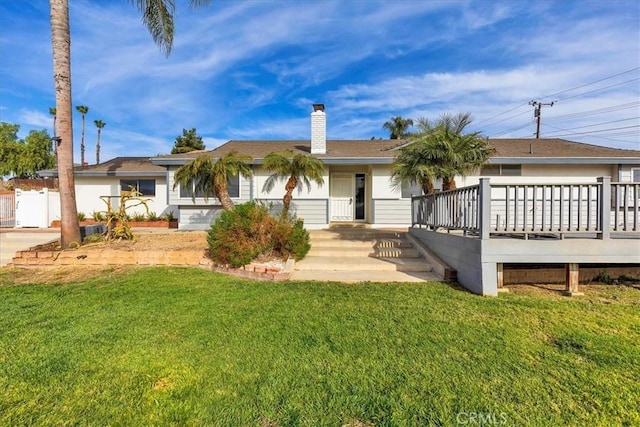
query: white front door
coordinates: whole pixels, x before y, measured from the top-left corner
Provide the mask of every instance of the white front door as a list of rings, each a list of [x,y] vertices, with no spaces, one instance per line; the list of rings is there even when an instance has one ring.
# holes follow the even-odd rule
[[[331,207],[330,209],[331,221],[353,221],[353,205],[354,187],[353,174],[333,174],[330,178],[330,189]]]

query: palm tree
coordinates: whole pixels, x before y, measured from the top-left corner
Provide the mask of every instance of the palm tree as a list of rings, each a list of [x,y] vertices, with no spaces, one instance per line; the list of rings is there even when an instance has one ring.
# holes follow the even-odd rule
[[[84,162],[85,156],[84,157],[85,152],[84,138],[85,130],[85,115],[88,113],[89,109],[87,106],[78,105],[80,106],[76,106],[76,109],[82,116],[81,141],[81,165],[84,166],[85,164],[85,160]]]
[[[80,244],[81,238],[75,196],[75,187],[73,171],[73,144],[71,91],[70,48],[69,15],[68,0],[50,0],[50,7],[53,55],[53,69],[56,100],[56,115],[59,141],[57,153],[61,211],[61,246],[65,248]]]
[[[282,219],[286,218],[290,208],[293,190],[297,188],[301,188],[304,183],[309,191],[311,186],[310,181],[313,181],[321,187],[324,183],[323,175],[324,173],[324,164],[321,159],[309,155],[301,154],[295,154],[290,150],[280,152],[273,152],[265,156],[263,165],[266,170],[273,173],[267,179],[263,187],[263,191],[269,193],[275,185],[276,181],[280,180],[287,179],[285,186],[285,194],[283,198],[283,202]]]
[[[232,151],[220,157],[216,162],[212,156],[205,154],[201,155],[177,169],[174,175],[174,189],[179,185],[185,188],[193,188],[192,195],[194,201],[196,194],[203,194],[205,201],[211,196],[216,196],[225,210],[234,210],[234,204],[229,195],[227,185],[228,187],[229,177],[241,175],[246,178],[250,178],[252,173],[249,163],[252,159],[251,156],[241,154],[236,151]]]
[[[56,108],[54,107],[50,107],[49,109],[49,113],[53,118],[53,136],[56,136]]]
[[[100,145],[101,131],[106,125],[105,121],[99,120],[94,120],[94,123],[97,128],[97,134],[96,155],[96,164],[100,164]]]
[[[410,185],[417,184],[421,187],[423,194],[430,194],[434,192],[434,182],[437,177],[437,172],[429,155],[424,149],[423,145],[415,143],[401,149],[396,156],[392,165],[392,181],[395,186],[399,188],[403,184]]]
[[[59,136],[61,140],[58,152],[58,172],[60,192],[61,218],[61,244],[63,248],[81,241],[75,194],[75,186],[73,168],[73,140],[71,96],[71,71],[69,16],[68,0],[50,0],[50,15],[52,38],[54,86],[56,95],[56,109],[59,128]],[[174,10],[173,3],[165,0],[136,0],[136,4],[143,17],[143,22],[151,34],[153,39],[168,56],[171,50],[173,39],[173,26]],[[190,6],[197,6],[210,2],[207,0],[190,0]]]
[[[401,116],[391,117],[391,120],[384,123],[382,127],[390,131],[390,139],[401,139],[407,137],[408,135],[407,129],[413,125],[413,119],[403,119]]]
[[[443,180],[442,187],[443,191],[456,189],[455,175],[464,176],[485,164],[495,151],[488,144],[487,139],[478,132],[464,133],[465,128],[473,121],[472,116],[468,113],[460,113],[455,116],[447,113],[440,116],[437,122],[422,118],[418,120],[418,132],[414,144],[416,149],[422,151],[424,159],[429,159],[437,177]]]
[[[54,107],[50,107],[49,109],[49,113],[53,118],[53,134],[52,132],[53,137],[56,137],[56,108]],[[54,160],[57,156],[57,143],[54,142],[53,144]]]

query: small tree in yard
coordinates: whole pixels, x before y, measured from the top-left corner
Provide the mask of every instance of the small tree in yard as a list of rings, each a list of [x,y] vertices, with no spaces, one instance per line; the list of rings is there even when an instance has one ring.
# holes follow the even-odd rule
[[[171,154],[176,154],[187,153],[193,151],[200,150],[204,150],[205,146],[201,136],[196,135],[196,130],[197,129],[193,128],[189,130],[183,129],[183,135],[177,137],[173,148],[171,151]]]
[[[274,188],[276,182],[280,180],[287,179],[285,187],[285,194],[283,198],[283,207],[281,219],[287,218],[289,211],[294,189],[301,188],[304,183],[309,191],[310,189],[312,180],[320,186],[324,184],[323,174],[324,172],[324,164],[321,159],[309,155],[301,154],[295,154],[290,150],[282,152],[273,152],[264,157],[264,168],[273,174],[267,178],[262,190],[268,193]]]
[[[225,210],[234,210],[234,204],[228,192],[228,183],[229,177],[241,175],[246,178],[250,178],[252,173],[249,163],[252,160],[251,156],[241,154],[236,151],[232,151],[220,157],[217,161],[210,155],[204,154],[178,168],[174,176],[175,182],[173,188],[175,189],[178,185],[192,190],[192,199],[195,200],[196,194],[202,194],[205,200],[212,196],[217,197],[222,206]]]

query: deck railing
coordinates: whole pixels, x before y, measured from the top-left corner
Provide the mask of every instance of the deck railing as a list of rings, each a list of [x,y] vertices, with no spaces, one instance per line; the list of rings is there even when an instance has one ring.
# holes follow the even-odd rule
[[[478,185],[422,196],[412,197],[412,226],[451,230],[461,230],[464,234],[473,233],[485,238],[498,234],[521,235],[527,238],[531,235],[555,235],[561,237],[571,234],[584,234],[606,239],[613,233],[640,233],[640,183],[611,183],[607,176],[590,183],[563,183],[491,184],[488,178],[482,178]]]

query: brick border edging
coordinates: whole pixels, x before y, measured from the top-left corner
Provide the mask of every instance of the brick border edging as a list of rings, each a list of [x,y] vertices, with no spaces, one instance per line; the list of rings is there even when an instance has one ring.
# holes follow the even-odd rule
[[[26,268],[33,267],[78,266],[136,265],[141,266],[188,266],[204,268],[213,271],[237,277],[263,281],[282,281],[289,280],[296,261],[292,258],[288,260],[283,268],[254,263],[238,268],[216,266],[211,259],[206,256],[206,251],[188,251],[182,250],[166,251],[154,250],[156,251],[96,250],[69,249],[63,250],[41,250],[49,244],[43,244],[21,251],[16,252],[9,266]]]
[[[295,260],[291,257],[285,264],[284,268],[272,267],[257,263],[253,263],[237,268],[212,265],[212,271],[218,272],[236,277],[264,281],[269,281],[276,282],[289,280],[295,264]]]

